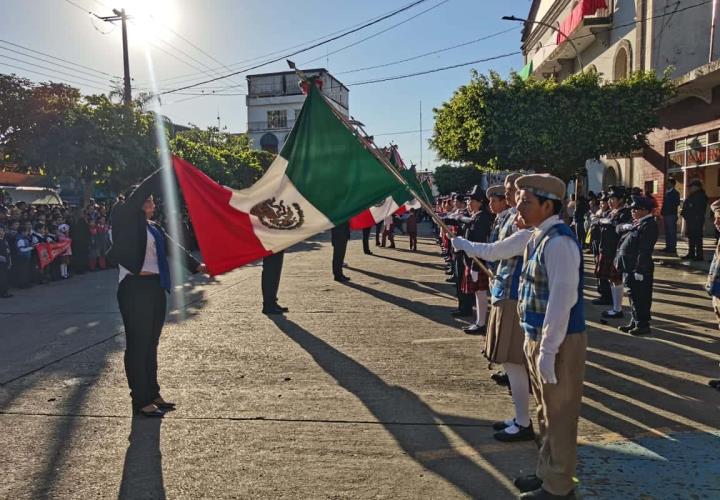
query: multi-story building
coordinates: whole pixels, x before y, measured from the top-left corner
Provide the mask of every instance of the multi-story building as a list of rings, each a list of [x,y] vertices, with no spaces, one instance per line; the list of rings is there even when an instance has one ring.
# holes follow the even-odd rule
[[[613,184],[642,187],[661,202],[667,176],[673,174],[681,187],[694,178],[703,179],[709,197],[720,197],[720,136],[720,65],[713,60],[720,54],[720,39],[714,33],[714,5],[719,1],[683,0],[533,0],[522,37],[522,47],[527,65],[525,70],[537,77],[552,77],[561,79],[581,70],[596,70],[608,80],[622,79],[632,71],[654,69],[659,75],[668,68],[678,85],[679,95],[662,110],[660,126],[648,136],[650,146],[628,158],[605,158],[587,161],[586,189],[597,191]],[[607,120],[616,119],[609,109]]]
[[[292,71],[251,75],[247,76],[248,92],[246,99],[248,118],[248,135],[255,148],[277,153],[283,146],[299,114],[306,97],[301,90],[299,77]],[[303,72],[310,77],[320,78],[322,92],[343,115],[349,116],[349,90],[325,69],[314,69]]]

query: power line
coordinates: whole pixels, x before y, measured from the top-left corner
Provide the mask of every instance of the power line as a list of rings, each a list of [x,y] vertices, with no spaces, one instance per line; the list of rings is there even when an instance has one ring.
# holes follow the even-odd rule
[[[357,41],[335,50],[326,54],[304,62],[303,65],[319,60],[347,49],[357,45],[382,34],[406,23],[438,7],[450,1],[451,0],[443,0],[438,3],[406,19],[368,36]]]
[[[12,42],[6,40],[0,39],[0,43],[4,43],[4,44],[19,48],[26,51],[38,54],[66,63],[106,76],[113,78],[119,78],[119,76],[115,75],[87,66],[43,52]]]
[[[230,64],[231,69],[234,65],[234,67],[275,56],[286,52],[327,38],[362,25],[367,22],[373,21],[393,12],[395,11],[390,11],[353,25],[319,37],[288,47],[281,49],[259,56]],[[159,80],[162,82],[167,82],[186,79],[187,81],[196,80],[197,78],[197,74],[186,74],[170,78]],[[186,81],[182,81],[177,84],[182,84]],[[195,78],[186,78],[196,76]]]
[[[88,83],[97,85],[107,83],[101,81],[95,80],[91,80],[87,78],[79,76],[75,74],[68,73],[54,68],[45,66],[30,62],[20,59],[0,54],[0,59],[5,59],[21,63],[27,65],[35,67],[52,72],[88,82]]]
[[[16,69],[43,76],[48,77],[54,80],[58,80],[57,76],[21,67],[11,64],[0,61],[0,65]],[[65,78],[65,81],[60,83],[69,83],[81,87],[83,86],[104,92],[107,89],[104,89],[87,84],[76,82]]]
[[[375,137],[384,136],[394,135],[392,136],[401,135],[418,134],[418,133],[431,131],[434,129],[416,129],[418,130],[413,130],[394,132],[387,132],[375,134],[371,135]]]
[[[489,61],[501,59],[520,54],[523,52],[521,50],[513,52],[476,60],[458,64],[436,68],[418,72],[401,75],[393,76],[370,80],[348,83],[347,86],[357,86],[383,82],[402,79],[438,72],[462,67]]]
[[[26,57],[37,60],[59,67],[70,70],[77,74],[87,75],[95,79],[100,79],[102,78],[93,73],[73,68],[73,67],[54,62],[54,61],[35,56],[28,54],[12,49],[0,46],[0,50],[6,51]]]
[[[361,26],[345,32],[323,41],[314,44],[310,46],[262,63],[222,76],[216,77],[199,83],[184,86],[173,90],[162,92],[159,95],[167,94],[195,87],[223,79],[280,61],[293,56],[310,50],[347,36],[396,15],[424,2],[428,0],[417,0],[407,6],[396,10],[376,20],[366,23]]]
[[[335,75],[346,74],[352,73],[396,65],[402,63],[407,62],[462,47],[476,43],[513,31],[516,31],[520,28],[511,28],[488,35],[466,42],[458,44],[441,49],[435,50],[407,58],[387,63],[350,70],[339,72],[334,72]]]

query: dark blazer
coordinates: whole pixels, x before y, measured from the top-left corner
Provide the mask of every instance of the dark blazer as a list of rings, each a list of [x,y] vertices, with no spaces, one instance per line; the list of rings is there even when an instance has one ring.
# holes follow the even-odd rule
[[[162,170],[157,170],[143,181],[124,201],[120,201],[113,206],[111,213],[112,239],[112,245],[107,254],[112,261],[121,265],[134,274],[140,273],[144,262],[147,240],[147,229],[148,221],[142,208],[148,197],[154,194],[162,194]],[[155,228],[159,229],[165,236],[167,253],[180,255],[185,266],[191,273],[196,273],[200,262],[175,241],[158,225],[153,223]]]
[[[678,208],[680,204],[680,196],[678,191],[674,188],[666,192],[664,197],[663,204],[661,211],[661,215],[666,216],[678,216]]]
[[[622,234],[617,255],[615,259],[615,265],[618,270],[623,273],[630,273],[649,274],[654,268],[652,257],[654,247],[658,238],[658,227],[655,217],[649,217]]]
[[[614,257],[618,248],[619,236],[616,230],[617,226],[622,224],[631,223],[632,219],[631,211],[629,207],[623,207],[613,214],[608,216],[609,222],[605,223],[599,222],[600,230],[600,244],[599,248],[602,253],[607,256]]]
[[[703,189],[701,189],[691,194],[684,200],[681,213],[682,217],[689,223],[703,224],[708,203],[708,199]]]

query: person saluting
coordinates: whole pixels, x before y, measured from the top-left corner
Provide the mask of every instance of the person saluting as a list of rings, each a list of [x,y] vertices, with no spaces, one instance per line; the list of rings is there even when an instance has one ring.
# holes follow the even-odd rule
[[[112,230],[112,246],[108,252],[108,257],[119,266],[119,283],[117,298],[125,330],[126,342],[124,362],[134,414],[149,417],[161,417],[168,411],[175,410],[175,404],[165,401],[161,395],[157,377],[157,352],[160,336],[166,315],[167,295],[172,287],[168,259],[170,253],[179,256],[187,269],[193,273],[206,272],[206,267],[166,234],[162,227],[151,220],[156,207],[153,195],[161,192],[162,174],[161,168],[148,177],[125,198],[114,205],[111,212]]]

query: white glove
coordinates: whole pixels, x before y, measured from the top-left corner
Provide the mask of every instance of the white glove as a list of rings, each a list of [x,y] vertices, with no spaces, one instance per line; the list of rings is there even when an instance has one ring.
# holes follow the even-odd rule
[[[470,275],[471,273],[471,278],[473,282],[477,281],[479,276],[479,273],[480,272],[471,270]]]
[[[537,366],[542,382],[546,384],[557,384],[557,380],[555,372],[555,362],[556,354],[548,354],[541,351],[537,361]]]
[[[456,237],[451,240],[451,242],[453,247],[455,251],[461,251],[465,250],[466,247],[469,242],[465,239],[461,237]]]
[[[628,223],[620,225],[619,224],[618,229],[621,231],[628,231],[632,229],[633,225],[634,224]]]
[[[637,281],[641,282],[644,280],[644,276],[643,275],[638,273],[634,273],[634,279]]]

